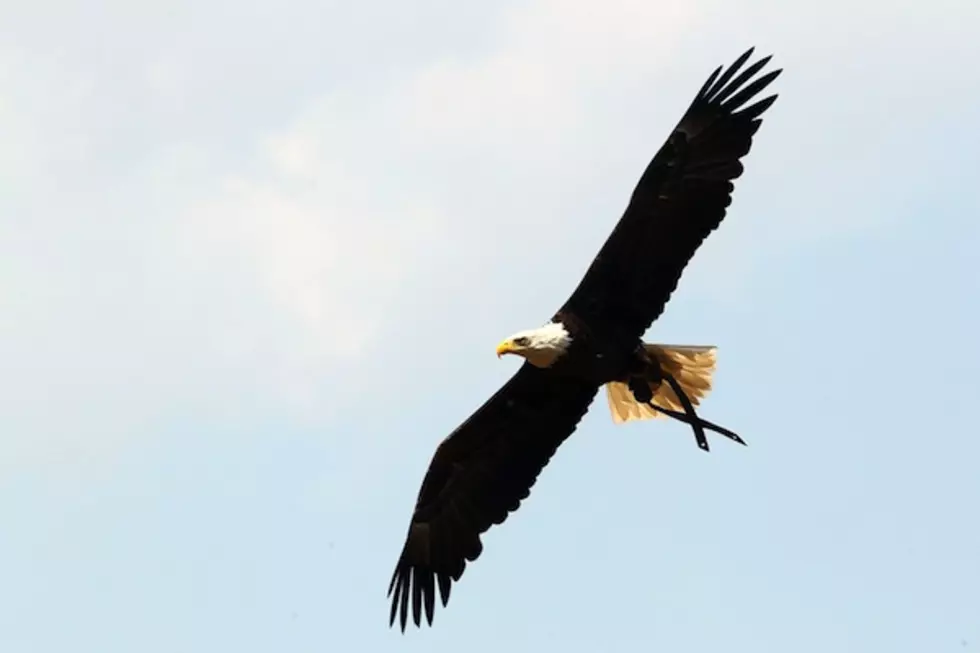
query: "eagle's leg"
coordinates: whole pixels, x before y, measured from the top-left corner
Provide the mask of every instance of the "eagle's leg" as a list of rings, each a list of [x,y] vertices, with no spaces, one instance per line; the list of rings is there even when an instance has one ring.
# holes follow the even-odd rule
[[[642,377],[638,376],[631,376],[628,380],[628,386],[637,401],[643,403],[647,403],[652,402],[654,390],[649,381]]]
[[[641,403],[650,403],[656,391],[664,379],[664,374],[658,360],[650,356],[641,345],[637,348],[627,380],[628,387],[636,400]]]

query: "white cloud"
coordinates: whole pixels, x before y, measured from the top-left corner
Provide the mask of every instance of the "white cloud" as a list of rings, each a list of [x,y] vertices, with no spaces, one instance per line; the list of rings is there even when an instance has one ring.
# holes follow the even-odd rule
[[[404,80],[361,97],[335,93],[314,101],[287,129],[259,137],[248,173],[226,175],[212,196],[192,206],[183,218],[182,237],[205,279],[210,261],[242,260],[242,271],[221,281],[258,294],[264,307],[280,317],[277,353],[264,363],[271,369],[281,369],[283,381],[304,372],[329,375],[332,365],[363,355],[394,321],[385,319],[400,294],[421,297],[403,306],[429,309],[425,297],[432,296],[441,302],[431,308],[440,314],[451,310],[453,295],[470,294],[495,285],[491,277],[479,278],[489,264],[501,266],[500,252],[515,251],[511,227],[521,225],[527,247],[565,221],[561,215],[528,223],[529,214],[498,215],[488,202],[469,202],[449,189],[464,189],[467,195],[489,189],[487,199],[498,198],[492,179],[472,179],[473,166],[458,166],[456,161],[498,155],[512,156],[517,143],[529,144],[551,164],[558,162],[549,148],[573,142],[572,134],[580,125],[575,112],[590,81],[568,73],[585,67],[595,57],[580,46],[584,38],[596,43],[618,40],[617,52],[630,51],[642,30],[636,25],[656,13],[643,3],[625,1],[613,21],[591,22],[587,13],[566,10],[568,4],[536,3],[512,15],[504,45],[491,56],[467,61],[438,61]],[[255,335],[247,331],[236,338],[238,356],[255,356]],[[534,36],[545,29],[559,34],[544,45]],[[592,82],[602,81],[601,66],[592,71]],[[528,206],[549,200],[530,196]],[[425,288],[441,288],[443,293],[430,295]]]
[[[600,12],[593,3],[544,0],[520,6],[509,13],[500,48],[490,56],[474,60],[446,59],[434,63],[396,89],[389,102],[405,109],[405,121],[415,144],[435,142],[438,146],[479,150],[504,149],[513,156],[513,148],[531,142],[535,148],[562,147],[578,129],[586,128],[587,98],[600,86],[643,75],[662,66],[676,46],[677,34],[683,33],[698,11],[692,3],[654,3],[631,0],[620,0],[606,4]]]
[[[263,172],[253,177],[229,176],[220,182],[213,197],[193,205],[182,218],[180,238],[198,279],[227,291],[231,285],[248,294],[254,293],[264,307],[284,320],[279,338],[286,344],[280,355],[292,365],[322,368],[335,360],[363,356],[365,347],[377,337],[388,301],[402,287],[411,286],[424,265],[428,248],[443,248],[438,213],[417,199],[400,206],[367,179],[343,168],[338,160],[323,152],[324,144],[315,131],[301,126],[269,139],[260,151]],[[241,264],[233,276],[223,275],[221,268],[225,260]],[[247,357],[253,348],[242,341],[240,349]],[[395,192],[394,196],[408,199],[411,193]]]
[[[25,49],[0,55],[0,168],[6,183],[0,200],[2,332],[0,382],[5,404],[0,459],[13,468],[23,461],[99,458],[170,416],[202,413],[228,420],[257,410],[320,419],[357,393],[354,370],[436,325],[467,323],[445,346],[459,346],[460,337],[498,336],[501,311],[516,315],[514,329],[545,318],[574,284],[618,216],[642,168],[712,66],[728,61],[755,39],[733,9],[709,9],[710,3],[616,0],[604,4],[542,0],[507,6],[489,45],[438,49],[416,33],[374,53],[390,63],[383,71],[364,58],[338,67],[332,37],[300,35],[294,51],[289,30],[274,33],[257,56],[249,29],[236,26],[226,49],[212,48],[213,32],[184,33],[179,20],[135,43],[125,34],[130,60],[50,55]],[[831,13],[790,30],[765,32],[787,73],[779,82],[781,94],[734,202],[739,219],[711,238],[684,288],[716,286],[712,271],[723,268],[730,283],[749,278],[762,235],[789,248],[854,228],[853,223],[818,219],[833,207],[833,193],[856,192],[861,176],[814,199],[810,180],[826,177],[825,162],[841,149],[840,118],[852,113],[846,129],[872,134],[882,105],[855,74],[837,71],[847,86],[823,71],[829,54],[795,46],[805,31],[836,22]],[[348,81],[297,82],[293,63],[321,58]],[[407,41],[430,54],[418,65],[394,65]],[[866,70],[884,66],[899,44],[891,41],[867,56]],[[860,152],[893,145],[870,139]],[[85,49],[62,34],[65,51]],[[813,149],[801,163],[800,143]]]

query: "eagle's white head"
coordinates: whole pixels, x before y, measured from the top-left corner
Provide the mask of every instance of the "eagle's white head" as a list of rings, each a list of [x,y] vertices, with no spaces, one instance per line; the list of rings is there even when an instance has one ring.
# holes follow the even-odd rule
[[[562,355],[566,352],[571,342],[571,335],[561,323],[549,323],[541,327],[517,332],[498,344],[496,351],[498,358],[508,353],[524,357],[528,362],[537,367],[549,367]]]

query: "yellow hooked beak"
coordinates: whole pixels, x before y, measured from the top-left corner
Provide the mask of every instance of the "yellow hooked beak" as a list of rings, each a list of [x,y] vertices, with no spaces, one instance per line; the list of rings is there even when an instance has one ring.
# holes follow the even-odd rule
[[[506,354],[511,354],[515,352],[514,346],[511,340],[508,339],[502,342],[498,345],[496,349],[496,353],[498,358]]]

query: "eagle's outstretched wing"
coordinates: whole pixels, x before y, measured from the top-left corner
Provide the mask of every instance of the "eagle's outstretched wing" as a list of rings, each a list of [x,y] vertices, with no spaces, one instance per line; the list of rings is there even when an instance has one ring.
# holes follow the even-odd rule
[[[403,632],[409,615],[409,599],[414,623],[420,625],[423,607],[427,621],[432,624],[437,585],[444,607],[448,601],[452,583],[460,579],[467,561],[474,561],[483,551],[480,536],[494,524],[499,524],[527,498],[538,476],[560,445],[573,433],[597,393],[599,387],[549,372],[526,363],[483,405],[438,446],[421,485],[408,533],[388,590],[391,601],[390,625],[398,615]]]
[[[579,284],[560,311],[574,313],[598,333],[628,342],[640,338],[662,311],[678,283],[684,269],[705,238],[720,225],[732,200],[733,181],[743,173],[742,158],[749,152],[762,115],[778,97],[772,94],[742,109],[781,73],[779,69],[752,80],[772,56],[768,56],[739,71],[754,51],[750,48],[723,72],[719,66],[705,82],[682,117],[641,176],[624,213]]]

